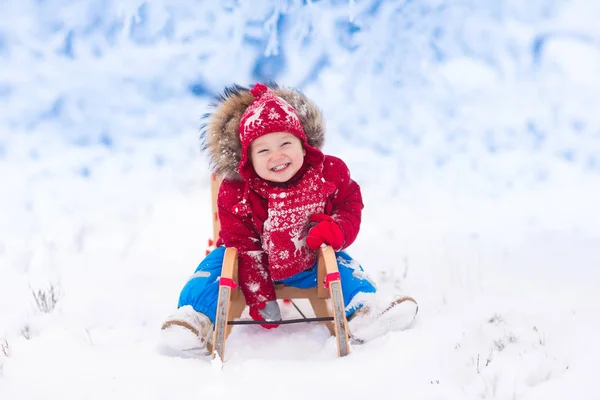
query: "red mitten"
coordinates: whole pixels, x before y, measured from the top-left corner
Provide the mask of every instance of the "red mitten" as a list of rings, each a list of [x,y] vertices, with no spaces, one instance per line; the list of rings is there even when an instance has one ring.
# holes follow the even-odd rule
[[[318,223],[309,231],[306,241],[308,247],[314,250],[318,249],[323,244],[331,245],[336,250],[340,250],[344,243],[344,234],[340,225],[334,221],[332,217],[325,214],[319,213],[317,214],[313,214],[310,218],[310,222],[314,222]]]
[[[266,304],[266,302],[253,306],[249,306],[249,313],[252,319],[256,321],[265,321],[264,317],[260,314],[259,309],[261,309],[265,308]],[[266,325],[268,324],[261,324],[261,328],[262,327],[266,329],[273,329],[279,327],[279,325],[272,324]]]

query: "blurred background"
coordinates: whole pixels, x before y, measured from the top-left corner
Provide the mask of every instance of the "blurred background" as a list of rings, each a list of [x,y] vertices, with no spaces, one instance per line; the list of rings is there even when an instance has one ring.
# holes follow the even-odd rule
[[[200,120],[214,97],[227,85],[272,81],[301,90],[321,107],[327,122],[326,152],[344,158],[363,189],[366,205],[363,231],[354,251],[367,262],[375,251],[399,251],[397,260],[386,260],[374,268],[391,269],[407,263],[408,253],[419,247],[432,277],[453,264],[448,276],[471,276],[456,269],[490,264],[481,260],[481,249],[492,249],[498,257],[523,244],[527,232],[544,232],[540,246],[572,239],[585,244],[591,255],[600,238],[600,101],[600,2],[587,0],[327,1],[119,1],[5,0],[0,2],[0,256],[4,287],[14,297],[31,300],[30,288],[57,280],[64,287],[71,278],[76,292],[80,268],[130,271],[134,280],[150,270],[153,277],[176,270],[166,301],[174,302],[177,288],[204,253],[211,230],[208,162],[199,151]],[[431,255],[431,248],[456,249],[453,263],[449,250]]]
[[[427,184],[497,196],[516,190],[527,190],[556,182],[600,173],[599,140],[600,114],[596,112],[600,85],[600,30],[596,23],[600,10],[600,3],[582,0],[435,1],[161,1],[22,1],[2,1],[0,16],[0,158],[22,157],[23,162],[40,163],[56,148],[82,155],[92,147],[102,147],[109,158],[116,153],[138,152],[150,140],[194,135],[209,100],[227,85],[271,81],[301,89],[322,107],[328,124],[327,151],[350,147],[372,155],[389,170],[380,182],[398,189],[403,185]],[[83,178],[93,176],[98,159],[71,161]],[[172,162],[164,151],[156,150],[153,169]]]

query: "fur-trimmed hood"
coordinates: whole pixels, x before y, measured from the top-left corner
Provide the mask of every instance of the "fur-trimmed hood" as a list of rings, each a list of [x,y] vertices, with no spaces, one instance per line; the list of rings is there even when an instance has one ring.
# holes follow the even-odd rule
[[[213,105],[214,111],[204,115],[205,122],[202,127],[201,133],[202,149],[208,152],[210,160],[211,168],[216,175],[222,178],[241,180],[238,169],[241,158],[241,144],[239,136],[239,128],[240,120],[246,109],[255,99],[248,88],[237,85],[226,88]],[[280,88],[275,84],[267,84],[276,96],[280,97],[292,106],[296,111],[300,120],[309,145],[318,149],[322,148],[324,141],[325,126],[322,114],[315,104],[308,99],[304,94],[292,89]]]

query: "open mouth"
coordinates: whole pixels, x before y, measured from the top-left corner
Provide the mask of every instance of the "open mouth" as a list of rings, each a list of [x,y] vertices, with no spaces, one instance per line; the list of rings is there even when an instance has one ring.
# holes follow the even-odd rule
[[[287,168],[290,164],[291,163],[285,163],[276,166],[272,168],[271,167],[271,171],[275,172],[279,172]]]

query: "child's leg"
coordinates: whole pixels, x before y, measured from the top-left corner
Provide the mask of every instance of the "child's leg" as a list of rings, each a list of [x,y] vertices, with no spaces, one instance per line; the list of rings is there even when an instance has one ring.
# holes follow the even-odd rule
[[[372,293],[376,292],[376,288],[374,284],[366,274],[358,262],[354,261],[346,252],[336,252],[336,258],[340,275],[345,308],[347,317],[363,305],[358,301],[350,305],[355,296],[360,293]],[[313,267],[298,274],[278,282],[291,286],[301,288],[311,288],[316,287],[317,281],[317,263]]]
[[[204,258],[183,288],[180,294],[178,308],[189,305],[196,311],[200,312],[208,316],[213,324],[215,319],[218,299],[219,283],[219,278],[221,274],[223,260],[225,249],[224,247],[219,247],[214,250]]]
[[[344,299],[344,303],[346,307],[346,316],[348,316],[358,309],[362,307],[362,301],[353,301],[356,296],[362,293],[375,293],[377,289],[374,282],[368,276],[364,271],[361,265],[350,257],[346,252],[337,252],[336,257],[340,274],[342,290]]]

